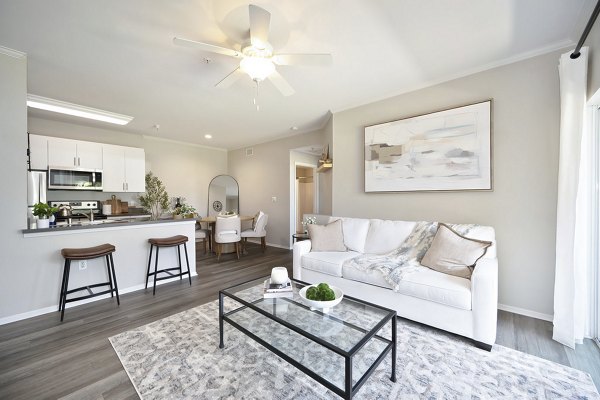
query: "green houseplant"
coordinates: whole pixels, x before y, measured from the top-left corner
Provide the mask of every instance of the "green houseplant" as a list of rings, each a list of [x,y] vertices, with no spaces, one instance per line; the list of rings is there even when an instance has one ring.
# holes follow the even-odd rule
[[[152,220],[157,220],[163,212],[169,209],[169,197],[161,180],[151,172],[148,172],[145,177],[145,186],[146,192],[142,195],[139,196],[139,201],[143,208],[150,212]]]
[[[196,212],[197,212],[195,208],[187,204],[183,203],[178,207],[174,208],[173,211],[174,218],[190,218],[195,216]]]
[[[54,213],[58,211],[57,207],[52,207],[45,203],[37,202],[33,207],[32,212],[34,216],[38,217],[37,228],[47,228],[49,225],[49,219]]]

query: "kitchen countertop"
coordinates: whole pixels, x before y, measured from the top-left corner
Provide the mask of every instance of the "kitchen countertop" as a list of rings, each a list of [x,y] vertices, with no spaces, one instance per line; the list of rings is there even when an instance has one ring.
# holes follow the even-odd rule
[[[64,225],[54,226],[47,228],[43,228],[23,229],[21,232],[26,236],[33,234],[50,234],[62,232],[79,231],[84,230],[123,227],[127,227],[143,225],[151,225],[169,223],[187,222],[196,221],[194,218],[174,219],[173,218],[154,220],[137,218],[133,220],[117,220],[111,219],[94,221],[94,224],[87,221],[80,223],[69,225]]]

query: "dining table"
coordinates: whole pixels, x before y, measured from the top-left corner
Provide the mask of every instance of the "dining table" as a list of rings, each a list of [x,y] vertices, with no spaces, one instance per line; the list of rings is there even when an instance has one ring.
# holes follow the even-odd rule
[[[213,253],[215,252],[215,229],[217,216],[210,216],[200,217],[196,218],[197,223],[207,223],[212,233],[211,237]],[[235,246],[232,244],[224,244],[223,246],[222,253],[231,253],[235,252]],[[240,215],[240,219],[242,223],[247,222],[254,222],[254,216]]]

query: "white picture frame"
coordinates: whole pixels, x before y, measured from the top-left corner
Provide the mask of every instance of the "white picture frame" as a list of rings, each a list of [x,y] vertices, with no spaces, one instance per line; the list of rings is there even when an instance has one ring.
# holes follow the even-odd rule
[[[365,192],[457,191],[470,190],[492,190],[492,99],[481,102],[365,127],[364,170]]]

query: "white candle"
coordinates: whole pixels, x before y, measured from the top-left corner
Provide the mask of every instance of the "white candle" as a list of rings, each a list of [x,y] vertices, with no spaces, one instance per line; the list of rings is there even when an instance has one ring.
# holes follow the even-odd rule
[[[272,269],[271,276],[271,283],[274,284],[282,284],[288,281],[288,273],[287,268],[283,267],[276,267]]]

